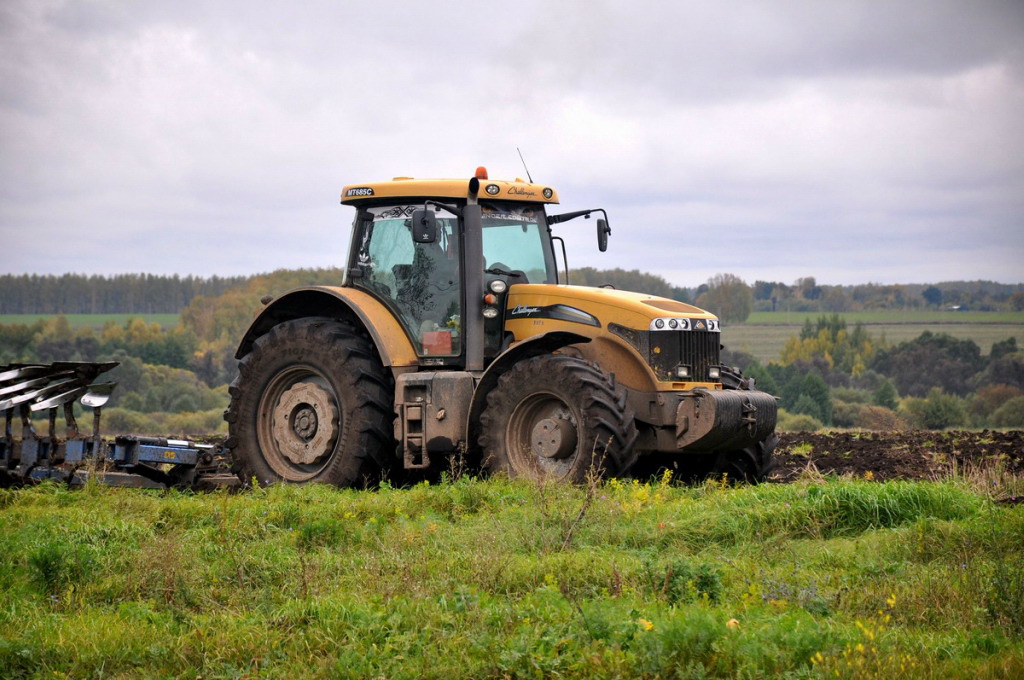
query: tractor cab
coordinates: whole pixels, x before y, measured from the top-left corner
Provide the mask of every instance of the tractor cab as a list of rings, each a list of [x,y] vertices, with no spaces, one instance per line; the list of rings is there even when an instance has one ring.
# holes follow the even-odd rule
[[[477,301],[465,299],[468,291],[481,291],[474,296],[484,300],[480,313],[483,328],[485,361],[500,353],[504,339],[500,309],[495,304],[510,285],[530,283],[554,284],[558,278],[545,204],[558,202],[554,190],[524,182],[489,181],[481,168],[476,179],[481,180],[479,197],[468,196],[466,180],[410,180],[397,178],[391,182],[344,188],[342,201],[357,206],[345,284],[367,292],[388,307],[399,321],[425,366],[465,366],[467,305]],[[479,215],[478,229],[464,214],[469,203]],[[482,259],[467,252],[467,234],[470,244],[480,242]]]

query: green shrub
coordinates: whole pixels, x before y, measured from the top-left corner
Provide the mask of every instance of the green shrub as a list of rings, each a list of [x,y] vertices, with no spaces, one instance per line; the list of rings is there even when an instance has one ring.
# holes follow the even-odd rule
[[[40,546],[29,555],[29,564],[32,580],[44,595],[56,596],[62,593],[64,589],[89,575],[95,565],[95,559],[91,551],[83,546],[73,545],[59,539],[53,539]]]
[[[176,413],[166,415],[162,426],[166,434],[181,435],[210,435],[226,429],[226,424],[223,418],[223,409],[219,409],[189,413]]]
[[[993,413],[989,420],[989,424],[994,427],[1004,427],[1009,428],[1024,427],[1024,396],[1019,396],[1008,400]]]
[[[161,427],[155,419],[148,415],[124,408],[119,407],[105,408],[102,413],[102,428],[104,433],[118,433],[129,434],[133,433],[161,435]]]
[[[662,565],[646,564],[645,573],[648,587],[653,594],[663,598],[671,604],[691,602],[698,599],[705,599],[711,602],[718,602],[722,593],[722,575],[718,567],[706,562],[694,564],[687,560],[674,560]]]
[[[300,548],[306,550],[316,547],[332,546],[337,545],[345,533],[343,524],[339,520],[332,518],[320,518],[310,520],[300,524],[297,536],[297,541]]]
[[[831,393],[833,398],[833,403],[838,400],[847,404],[866,404],[870,402],[872,395],[870,391],[853,388],[837,387],[832,389]]]
[[[913,427],[938,430],[954,427],[963,426],[966,422],[966,411],[963,400],[955,396],[944,393],[938,388],[932,388],[925,398],[909,398],[904,401],[902,410],[903,414]]]
[[[837,400],[833,402],[833,424],[838,427],[858,427],[857,423],[860,419],[860,414],[863,408],[863,404]]]
[[[969,409],[973,424],[977,426],[985,426],[989,424],[989,420],[993,413],[1010,400],[1016,397],[1024,396],[1024,391],[1016,387],[1002,384],[984,385],[978,390],[970,401]]]
[[[824,426],[820,421],[811,416],[803,414],[792,414],[780,409],[777,425],[777,429],[781,431],[794,432],[815,432],[821,430]]]
[[[907,429],[907,422],[895,411],[881,406],[865,405],[859,411],[854,426],[862,429],[880,431],[897,431]]]

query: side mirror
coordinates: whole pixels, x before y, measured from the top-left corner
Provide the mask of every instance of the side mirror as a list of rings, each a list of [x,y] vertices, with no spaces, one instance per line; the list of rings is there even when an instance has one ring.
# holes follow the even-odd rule
[[[605,219],[599,218],[597,221],[597,231],[598,247],[601,252],[606,252],[608,245],[608,236],[611,230]]]
[[[432,243],[436,242],[438,237],[436,216],[432,210],[417,210],[413,212],[412,221],[412,232],[414,243]]]

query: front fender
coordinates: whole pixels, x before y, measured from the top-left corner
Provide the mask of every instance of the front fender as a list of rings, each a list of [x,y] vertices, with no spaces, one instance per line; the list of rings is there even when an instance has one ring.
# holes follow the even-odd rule
[[[318,316],[337,318],[348,318],[362,326],[371,337],[385,366],[398,367],[419,365],[417,355],[403,328],[388,308],[370,295],[354,288],[325,286],[317,286],[290,290],[271,302],[256,316],[243,337],[234,356],[239,360],[250,351],[254,341],[281,322],[303,317]]]

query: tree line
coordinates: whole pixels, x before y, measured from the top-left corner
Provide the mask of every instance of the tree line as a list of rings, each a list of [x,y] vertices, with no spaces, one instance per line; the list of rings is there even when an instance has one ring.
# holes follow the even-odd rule
[[[820,285],[814,277],[803,277],[790,284],[779,282],[757,280],[751,287],[754,311],[846,312],[857,311],[918,309],[946,309],[988,311],[1024,311],[1024,284],[1006,284],[989,281],[953,281],[930,284],[889,284],[869,283],[853,285]]]
[[[751,285],[733,274],[720,274],[695,287],[678,286],[660,276],[636,270],[581,268],[571,270],[570,282],[578,285],[605,286],[657,295],[700,306],[705,306],[727,322],[743,322],[753,310],[821,313],[902,309],[955,309],[985,311],[1024,311],[1024,284],[1007,284],[985,281],[957,281],[928,284],[882,284],[870,283],[846,286],[819,284],[814,277],[802,277],[791,283],[757,280]],[[80,274],[46,275],[0,275],[0,314],[178,313],[190,306],[197,297],[216,298],[230,291],[244,292],[282,279],[297,280],[312,278],[318,283],[339,285],[343,277],[341,268],[287,271],[232,277],[160,276],[149,274],[86,275]]]
[[[11,274],[0,275],[0,314],[96,314],[129,313],[135,314],[178,313],[197,296],[217,296],[250,280],[250,276],[223,277],[171,276],[145,274],[89,275],[68,273],[63,275]]]

